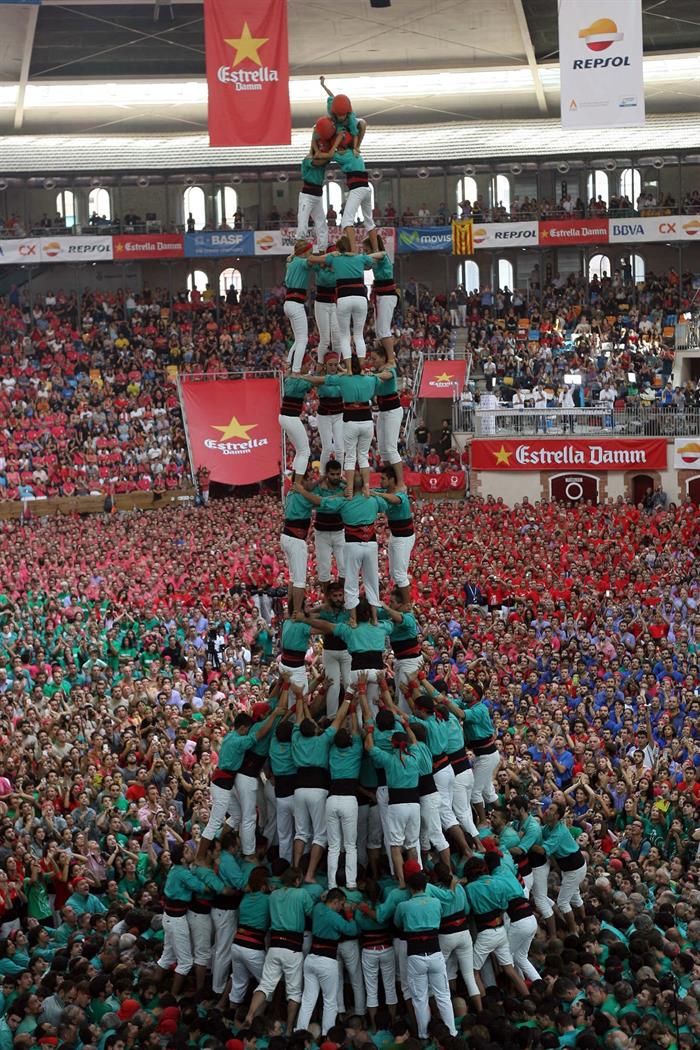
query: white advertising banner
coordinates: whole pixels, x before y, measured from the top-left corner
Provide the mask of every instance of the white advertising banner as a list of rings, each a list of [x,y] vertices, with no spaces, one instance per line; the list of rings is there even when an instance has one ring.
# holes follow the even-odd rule
[[[40,239],[40,261],[45,263],[50,262],[60,262],[71,263],[104,261],[113,260],[113,240],[111,236],[59,236]]]
[[[583,129],[624,127],[644,125],[645,119],[643,68],[642,5],[639,0],[559,0],[559,38],[561,97],[561,123],[564,128]]]
[[[274,230],[254,231],[254,255],[259,256],[289,255],[293,249],[296,238],[296,226],[285,226]],[[379,227],[378,230],[390,259],[394,259],[396,247],[396,229],[392,227]],[[329,243],[333,244],[342,234],[342,229],[330,227],[329,232]],[[363,228],[355,228],[355,235],[359,242],[364,232]]]
[[[700,472],[700,441],[696,438],[684,437],[682,438],[676,438],[674,442],[674,465],[677,469],[696,470]]]
[[[26,238],[14,240],[0,240],[0,264],[31,264],[40,262],[39,239]]]
[[[473,223],[473,243],[475,249],[502,249],[508,247],[516,247],[538,246],[538,221],[523,221],[522,222],[500,223]]]
[[[700,216],[685,215],[675,216],[637,217],[617,219],[609,219],[609,243],[633,243],[679,241],[700,240]]]

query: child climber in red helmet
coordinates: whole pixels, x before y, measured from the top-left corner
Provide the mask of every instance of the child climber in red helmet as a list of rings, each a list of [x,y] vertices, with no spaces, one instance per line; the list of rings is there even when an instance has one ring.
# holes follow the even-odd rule
[[[346,95],[340,94],[334,95],[325,84],[325,76],[320,76],[320,82],[328,96],[327,105],[327,111],[330,118],[334,123],[337,131],[347,131],[352,138],[351,147],[357,156],[366,131],[366,121],[361,118],[357,118],[353,111],[350,100]]]

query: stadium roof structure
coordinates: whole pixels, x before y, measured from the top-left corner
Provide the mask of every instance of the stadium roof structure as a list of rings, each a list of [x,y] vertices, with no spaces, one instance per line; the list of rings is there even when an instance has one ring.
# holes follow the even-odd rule
[[[646,126],[592,134],[562,129],[556,120],[524,121],[376,128],[363,149],[368,168],[434,164],[456,170],[469,164],[496,167],[519,161],[534,160],[538,167],[554,166],[563,159],[572,165],[591,163],[585,158],[607,154],[617,166],[631,160],[658,166],[679,161],[700,162],[700,116],[677,115],[672,117],[649,117]],[[91,172],[173,172],[261,171],[271,173],[298,169],[298,158],[308,145],[308,131],[294,131],[291,146],[238,149],[210,149],[206,135],[192,135],[12,136],[0,137],[0,166],[4,175],[34,175]]]
[[[557,0],[394,0],[388,8],[372,8],[369,0],[288,0],[292,111],[294,127],[308,127],[323,109],[324,99],[317,79],[324,72],[337,90],[340,84],[373,127],[425,124],[558,118],[559,112]],[[3,5],[0,39],[0,134],[56,135],[193,134],[206,132],[206,94],[202,4],[191,0],[71,0],[42,0],[40,7],[33,3]],[[646,102],[648,114],[694,114],[700,94],[700,19],[697,0],[643,0]]]

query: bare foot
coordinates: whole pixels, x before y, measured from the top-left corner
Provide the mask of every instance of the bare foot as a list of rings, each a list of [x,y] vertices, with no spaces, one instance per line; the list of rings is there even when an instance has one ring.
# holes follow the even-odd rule
[[[363,485],[362,492],[362,493],[365,498],[369,498],[370,494],[370,490],[369,485]]]

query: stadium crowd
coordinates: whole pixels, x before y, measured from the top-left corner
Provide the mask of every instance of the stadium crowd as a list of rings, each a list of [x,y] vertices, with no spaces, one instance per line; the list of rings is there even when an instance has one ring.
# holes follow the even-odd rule
[[[394,931],[381,917],[411,893],[420,897],[425,876],[406,867],[407,891],[391,878],[386,855],[360,836],[356,888],[351,890],[346,859],[336,871],[330,896],[324,860],[305,881],[281,858],[270,785],[270,766],[265,763],[251,857],[244,858],[230,830],[211,856],[201,849],[210,816],[209,792],[233,733],[264,732],[275,695],[286,589],[279,502],[261,497],[131,515],[3,523],[0,649],[0,971],[0,1047],[185,1048],[370,1050],[384,1046],[451,1050],[558,1047],[689,1050],[700,1041],[700,798],[698,509],[689,504],[643,509],[619,501],[594,507],[522,502],[511,509],[497,500],[426,503],[414,507],[412,606],[421,635],[421,691],[487,709],[495,740],[492,786],[471,812],[477,826],[468,847],[423,856],[431,893],[474,896],[471,879],[484,880],[482,854],[498,872],[513,851],[523,884],[531,883],[518,829],[542,817],[546,835],[564,836],[586,863],[580,906],[556,919],[536,883],[531,894],[540,921],[516,981],[485,963],[473,985],[479,938],[501,936],[497,927],[475,936],[474,960],[454,957],[449,1000],[427,1021],[427,1002],[413,1005],[429,1036],[417,1041]],[[316,1022],[307,1008],[300,1031],[284,1030],[290,1004],[279,997],[255,1017],[243,961],[256,953],[247,941],[284,893],[314,902],[314,945],[304,964],[304,988],[324,962],[316,912],[348,938],[338,955],[350,959],[361,929],[363,970],[346,965],[344,999]],[[192,900],[188,916],[195,952],[193,972],[177,968],[172,993],[163,944],[172,936],[174,868],[196,882],[237,873],[243,894],[216,898],[211,913],[232,933],[236,923],[219,917],[239,908],[233,987],[227,992],[228,956],[201,954],[201,929],[212,922]],[[321,724],[327,693],[320,642],[303,656],[311,683],[308,702]],[[549,895],[562,903],[569,873],[562,859],[550,873]],[[385,986],[378,999],[370,962],[374,943]],[[387,653],[384,668],[389,689],[395,664]],[[324,600],[310,584],[308,602]],[[449,928],[439,945],[449,950]]]

